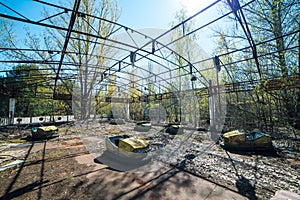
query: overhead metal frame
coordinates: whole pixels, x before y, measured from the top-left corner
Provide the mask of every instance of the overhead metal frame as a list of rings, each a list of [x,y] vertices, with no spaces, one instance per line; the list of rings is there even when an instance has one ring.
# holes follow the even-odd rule
[[[68,29],[61,27],[50,25],[52,24],[40,23],[42,22],[67,12],[73,12],[76,4],[74,4],[74,8],[73,9],[69,9],[65,7],[60,6],[46,2],[38,0],[33,0],[36,2],[42,3],[43,4],[61,9],[63,9],[63,12],[60,12],[52,16],[48,17],[47,18],[35,21],[30,20],[21,14],[22,18],[18,18],[16,17],[3,14],[0,14],[1,17],[4,17],[10,19],[37,25],[61,30],[68,31]],[[129,30],[133,32],[148,38],[151,40],[143,46],[137,49],[136,51],[145,51],[143,48],[153,41],[159,44],[164,48],[165,48],[170,45],[168,44],[169,45],[160,44],[157,40],[173,30],[182,25],[196,16],[202,12],[207,9],[208,8],[206,8],[196,14],[188,19],[177,25],[172,28],[166,32],[156,38],[152,38],[147,35],[144,34],[120,24],[110,21],[106,19],[100,18],[96,16],[89,15],[89,14],[76,11],[79,16],[88,16],[96,18],[113,24],[119,27],[114,31],[112,32],[114,33],[122,28],[126,29],[124,30]],[[108,38],[102,38],[101,36],[92,34],[84,33],[74,30],[72,30],[72,32],[87,35],[94,37],[103,39],[126,46],[128,46],[128,44],[120,43],[122,42],[112,40]],[[216,1],[216,2],[209,6],[210,7],[220,1],[220,0]],[[183,58],[188,64],[189,62],[186,58]],[[70,23],[76,19],[72,19],[71,18]],[[130,46],[130,47],[135,48],[134,46]],[[176,54],[178,53],[174,52],[172,52]],[[67,41],[68,37],[66,37]],[[158,50],[160,49],[156,49],[156,51]],[[155,52],[150,52],[153,53]],[[180,56],[182,55],[177,55]]]
[[[69,52],[67,48],[69,40],[83,40],[72,36],[73,33],[88,36],[92,38],[108,41],[110,44],[105,44],[98,41],[87,41],[95,43],[95,45],[105,45],[111,48],[121,50],[128,53],[124,57],[118,58],[105,56],[104,58],[113,62],[110,66],[101,66],[103,75],[104,73],[115,75],[120,79],[125,78],[122,76],[118,76],[117,73],[123,73],[131,74],[125,70],[133,64],[129,61],[131,53],[139,57],[134,62],[145,59],[158,65],[166,70],[158,74],[155,74],[135,63],[136,68],[158,78],[157,82],[152,84],[162,85],[159,82],[170,82],[163,75],[172,71],[181,70],[185,72],[180,76],[198,76],[197,80],[204,88],[208,86],[208,81],[201,71],[194,65],[213,60],[213,57],[209,58],[205,58],[192,63],[186,58],[170,48],[170,45],[191,35],[201,30],[211,24],[233,13],[236,16],[237,11],[242,12],[242,8],[255,1],[250,1],[246,4],[241,6],[235,7],[232,1],[227,0],[232,10],[222,16],[218,17],[202,26],[188,32],[187,33],[184,25],[204,12],[221,2],[221,0],[217,0],[205,8],[201,10],[194,15],[179,23],[157,37],[153,38],[138,31],[121,24],[105,19],[85,13],[79,11],[80,0],[76,0],[72,9],[39,0],[33,0],[36,2],[50,7],[59,9],[56,13],[43,19],[31,20],[17,11],[9,7],[3,3],[0,4],[18,15],[18,17],[1,13],[0,16],[7,19],[52,29],[64,31],[66,32],[64,45],[62,49],[36,49],[14,48],[0,48],[0,53],[6,51],[39,52],[48,53],[48,59],[44,60],[31,59],[27,58],[24,60],[0,60],[0,63],[32,64],[47,65],[53,66],[52,70],[55,72],[54,85],[53,91],[56,92],[57,81],[61,78],[62,69],[75,75],[77,74],[76,69],[79,63],[67,62],[64,56],[74,54],[82,54],[79,52]],[[114,25],[114,29],[108,37],[101,36],[95,29],[93,33],[83,32],[79,30],[74,30],[73,26],[77,18],[87,16],[110,23]],[[125,30],[130,37],[130,32],[137,34],[143,37],[147,38],[147,42],[140,47],[112,39],[110,36],[115,35],[122,30]],[[71,13],[68,27],[61,27],[48,23],[46,21],[61,15]],[[159,39],[182,27],[182,36],[166,44],[161,43]],[[158,54],[162,49],[183,59],[185,62],[185,66],[180,66],[175,62],[167,57]],[[247,48],[251,48],[254,53],[255,62],[258,64],[257,58],[263,55],[258,55],[253,50],[256,44],[251,39],[250,31],[245,27],[246,33],[249,40],[250,46],[235,50],[240,51]],[[167,63],[173,66],[173,68],[168,67],[162,63],[158,63],[155,59],[163,60]],[[134,75],[138,78],[135,82],[141,82],[149,77],[140,76]],[[89,67],[96,70],[100,66],[94,66],[90,64]],[[60,60],[52,60],[60,55]],[[152,45],[152,50],[145,49]],[[74,67],[76,68],[63,68],[66,66]],[[140,88],[145,86],[139,83]],[[228,65],[233,63],[224,63]],[[70,76],[69,79],[75,78]],[[97,57],[98,55],[90,55]],[[132,39],[134,44],[134,37]]]

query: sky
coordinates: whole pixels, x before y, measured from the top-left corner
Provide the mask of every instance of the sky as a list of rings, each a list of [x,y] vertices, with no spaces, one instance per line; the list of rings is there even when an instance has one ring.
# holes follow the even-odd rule
[[[187,15],[190,16],[194,14],[202,9],[214,1],[212,0],[118,0],[118,4],[122,10],[122,14],[120,19],[120,23],[128,26],[134,28],[166,28],[166,29],[170,28],[170,24],[174,19],[175,13],[182,8],[185,8],[187,11]]]
[[[150,28],[166,29],[166,30],[171,28],[171,22],[175,20],[174,17],[176,12],[183,8],[187,9],[187,16],[192,16],[193,15],[210,4],[217,0],[117,0],[118,5],[121,9],[121,16],[118,22],[133,29]],[[40,14],[44,7],[39,3],[35,2],[31,0],[0,0],[0,2],[10,7],[25,16],[31,20],[35,20],[42,19]],[[30,27],[32,31],[37,31],[38,33],[40,27],[28,25],[24,24],[25,23],[16,22],[16,35],[20,37],[24,37],[26,32],[24,28],[26,26]],[[208,30],[204,30],[207,31],[202,38],[202,46],[211,47],[208,51],[211,51],[212,47],[210,40],[207,39],[209,36]],[[5,13],[11,15],[21,17],[16,14],[12,12],[7,8],[0,4],[0,13]],[[207,17],[202,17],[197,18],[196,22],[200,24],[196,25],[200,27],[203,23],[208,21]],[[54,4],[60,0],[44,0],[47,2]],[[211,16],[215,15],[215,12],[207,14]],[[201,25],[201,20],[203,22]]]
[[[134,29],[145,28],[160,28],[169,29],[172,21],[174,21],[174,17],[176,12],[183,8],[187,9],[187,15],[190,16],[196,13],[210,4],[217,0],[116,0],[118,5],[121,9],[121,16],[119,20],[119,23],[127,26]],[[32,20],[41,19],[40,15],[43,9],[42,4],[35,2],[31,0],[0,0],[0,2],[10,7],[28,18]],[[6,13],[10,15],[19,16],[11,11],[3,5],[0,5],[0,13]],[[59,0],[49,0],[45,2],[56,4]],[[21,23],[21,25],[17,27],[19,32],[22,32],[23,27]]]
[[[175,13],[182,8],[185,8],[187,11],[187,15],[192,15],[199,11],[210,4],[216,0],[116,0],[118,4],[121,9],[121,16],[119,22],[120,23],[135,29],[140,28],[170,28],[170,24],[174,19]],[[44,7],[39,3],[35,2],[31,0],[0,0],[1,2],[17,11],[25,16],[30,19],[36,19],[40,17],[40,13]],[[6,13],[13,14],[11,11],[2,5],[0,5],[0,13]],[[54,3],[60,1],[58,0],[49,0],[45,2]]]

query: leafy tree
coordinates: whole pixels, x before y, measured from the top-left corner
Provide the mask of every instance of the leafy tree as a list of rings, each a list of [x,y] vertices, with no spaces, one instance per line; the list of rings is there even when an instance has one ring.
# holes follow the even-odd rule
[[[183,75],[186,74],[186,69],[183,69],[184,66],[188,66],[188,63],[184,58],[189,60],[191,63],[194,56],[192,51],[191,51],[193,43],[196,39],[196,35],[187,36],[183,39],[179,39],[186,33],[190,32],[192,28],[193,24],[191,23],[186,23],[182,25],[185,27],[181,29],[179,28],[172,32],[172,40],[177,42],[173,42],[173,48],[179,55],[175,54],[173,58],[175,63],[180,67],[176,70],[176,74],[171,74],[171,76],[175,76],[176,78],[170,77],[170,89],[171,95],[168,95],[169,101],[168,105],[165,105],[167,109],[167,112],[176,114],[174,117],[170,116],[172,121],[187,121],[182,115],[185,111],[186,107],[192,105],[187,102],[187,100],[181,91],[189,89],[189,79],[191,78]],[[183,21],[187,18],[187,12],[185,9],[178,10],[175,15],[175,20],[171,24],[172,27]],[[176,66],[172,66],[173,68],[178,67]]]
[[[255,85],[258,79],[262,84],[267,80],[271,80],[278,79],[282,85],[274,90],[269,90],[258,84],[252,94],[241,100],[245,102],[253,100],[256,107],[253,113],[258,113],[259,118],[263,119],[265,124],[269,121],[272,125],[276,113],[284,118],[288,118],[288,122],[296,127],[300,127],[299,117],[296,116],[299,111],[300,90],[298,89],[285,87],[291,78],[298,73],[299,63],[297,68],[297,43],[299,36],[297,32],[299,29],[299,5],[298,1],[276,0],[258,0],[250,4],[242,9],[244,15],[248,24],[243,23],[244,28],[247,24],[256,45],[256,51],[258,55],[259,66],[254,62],[253,56],[252,52],[247,49],[222,57],[222,61],[226,64],[227,70],[232,79],[231,82],[244,80]],[[231,31],[215,31],[219,34],[220,44],[218,53],[227,53],[231,50],[241,49],[247,42],[245,35],[240,26],[236,26],[243,17],[239,14],[235,16],[231,15],[230,19],[234,22]],[[238,5],[232,9],[237,13],[240,9],[239,4],[234,5]],[[242,6],[249,1],[240,1]],[[258,67],[261,73],[258,77]],[[238,2],[233,0],[227,2]],[[241,62],[234,62],[239,59]],[[236,95],[237,99],[241,98]]]
[[[72,113],[72,102],[71,98],[73,85],[74,84],[72,80],[66,79],[64,79],[64,84],[61,84],[57,85],[57,90],[56,88],[57,93],[62,95],[64,96],[60,99],[55,100],[53,103],[54,104],[53,107],[54,110],[52,111],[54,115],[71,115]],[[52,90],[49,92],[53,92]],[[71,91],[70,89],[71,87]]]
[[[206,99],[206,105],[208,105],[207,97],[198,96],[194,89],[197,88],[204,87],[201,82],[205,82],[209,79],[215,80],[216,75],[213,70],[207,70],[207,68],[211,68],[211,64],[208,63],[194,64],[198,61],[208,57],[198,44],[198,35],[195,33],[190,34],[195,28],[195,21],[192,20],[188,21],[184,21],[188,18],[185,9],[182,9],[176,12],[175,19],[171,24],[173,26],[182,23],[181,27],[176,28],[172,33],[172,38],[173,40],[172,49],[179,54],[174,54],[173,61],[179,66],[174,66],[170,69],[179,68],[171,75],[176,77],[170,79],[170,94],[177,94],[169,96],[170,99],[167,111],[169,113],[175,113],[175,117],[171,117],[171,120],[177,120],[183,122],[188,122],[195,125],[199,124],[199,116],[204,117],[204,113],[207,113],[207,110],[202,110],[208,108],[199,104],[201,98]],[[194,69],[201,70],[202,75]],[[202,74],[204,77],[205,76],[207,80],[203,79]],[[192,77],[197,79],[192,81]],[[191,65],[193,66],[191,70]]]
[[[98,92],[96,98],[96,113],[98,114],[105,115],[111,117],[113,117],[110,115],[113,115],[112,110],[112,104],[111,102],[107,102],[107,98],[108,100],[110,99],[114,97],[115,97],[116,89],[116,78],[114,75],[110,75],[107,79],[107,81],[106,83],[102,83],[102,86]]]
[[[135,70],[133,67],[132,72],[130,75],[130,83],[129,87],[130,100],[129,109],[131,117],[134,120],[143,120],[144,116],[144,110],[142,104],[143,102],[140,101],[140,97],[143,95],[141,91],[138,87],[139,87],[135,79],[135,78],[134,74]]]
[[[39,70],[36,65],[19,65],[21,66],[14,67],[14,69],[7,72],[5,77],[2,78],[2,87],[4,87],[7,92],[7,98],[17,98],[16,105],[16,109],[15,116],[30,116],[43,115],[50,112],[46,110],[46,106],[42,106],[44,102],[49,100],[38,100],[39,97],[37,97],[38,93],[41,94],[46,94],[47,89],[48,90],[46,85],[44,85],[44,80],[43,75]],[[6,112],[8,113],[8,109]]]
[[[73,38],[69,40],[67,51],[68,52],[64,58],[75,65],[74,66],[68,67],[62,66],[65,72],[73,72],[76,70],[78,76],[74,84],[73,95],[73,105],[79,113],[78,117],[81,119],[85,119],[89,118],[94,106],[95,87],[99,83],[109,61],[104,57],[112,54],[111,49],[106,47],[108,41],[102,38],[108,38],[114,30],[114,24],[104,20],[117,21],[120,15],[120,11],[115,0],[81,0],[79,10],[82,14],[78,15],[74,24],[73,30],[79,31],[76,33],[71,34]],[[44,33],[43,41],[39,40],[39,36],[28,34],[27,46],[38,50],[40,46],[44,46],[48,49],[63,49],[66,33],[65,31],[58,29],[48,29],[46,33]],[[68,27],[70,16],[70,12],[69,12],[54,18],[50,18],[48,21],[55,26]],[[53,59],[59,57],[54,55],[49,58],[49,54],[46,52],[37,52],[37,57],[43,60]],[[49,69],[56,73],[57,73],[57,65],[53,65],[49,64]],[[69,1],[63,3],[64,5],[68,4],[71,8],[74,1]],[[60,78],[57,84],[65,84],[64,78]],[[53,14],[45,10],[45,17],[51,16]],[[99,35],[99,37],[93,37],[90,35]],[[71,89],[67,87],[69,93]],[[80,34],[79,32],[83,32],[84,34]],[[55,87],[53,91],[57,91]]]
[[[41,93],[53,94],[54,91],[63,95],[69,95],[72,91],[72,87],[79,88],[79,97],[80,101],[73,101],[81,112],[79,118],[84,119],[88,118],[92,110],[93,98],[95,95],[95,87],[101,80],[99,79],[106,68],[108,61],[103,57],[111,55],[111,50],[105,46],[108,42],[103,38],[108,38],[114,30],[114,24],[107,21],[117,21],[120,15],[120,11],[115,0],[82,0],[79,7],[79,13],[74,24],[73,30],[85,33],[84,35],[72,33],[71,37],[75,37],[69,40],[68,47],[64,53],[66,53],[65,59],[75,65],[70,67],[63,66],[59,76],[60,80],[54,89],[52,80],[56,78],[57,68],[55,61],[59,60],[61,53],[60,49],[63,49],[64,43],[66,39],[66,32],[60,29],[49,29],[41,35],[33,34],[28,30],[24,44],[31,49],[36,50],[36,52],[30,54],[26,54],[21,51],[5,51],[7,57],[12,58],[34,60],[53,61],[54,64],[43,65],[48,74],[47,76],[43,76],[43,80],[47,85],[40,85],[39,80],[31,78],[38,83],[27,83],[35,86],[35,90],[31,91],[33,87],[23,88],[21,92],[28,92],[35,95]],[[30,110],[35,115],[49,113],[56,114],[63,113],[63,109],[67,109],[67,113],[70,113],[70,107],[66,105],[71,104],[66,100],[56,100],[50,103],[49,100],[39,100],[38,102],[32,99],[30,104],[24,97],[24,101],[19,99],[19,104],[22,104],[22,115],[27,115]],[[5,20],[1,19],[1,37],[6,38],[0,41],[0,46],[16,48],[18,42],[14,33],[13,24]],[[69,26],[70,16],[71,12],[65,12],[65,13],[47,20],[47,23],[66,28]],[[65,76],[77,70],[78,77],[75,83]],[[36,113],[31,105],[36,102],[39,109]],[[54,14],[49,11],[45,10],[44,14],[46,18]],[[70,0],[64,3],[63,7],[67,4],[73,8],[73,1]],[[19,87],[20,81],[15,81],[12,87]],[[47,49],[50,51],[38,51],[42,49]],[[90,35],[99,35],[99,37],[93,37]],[[11,90],[16,93],[20,90]],[[13,78],[8,76],[7,80]]]

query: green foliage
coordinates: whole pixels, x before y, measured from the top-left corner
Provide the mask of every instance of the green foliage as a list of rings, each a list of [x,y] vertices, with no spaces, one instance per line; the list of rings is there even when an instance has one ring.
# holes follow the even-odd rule
[[[22,117],[36,116],[58,114],[67,114],[69,106],[66,102],[62,101],[53,101],[52,98],[53,91],[51,87],[47,82],[46,77],[38,68],[36,65],[20,65],[11,70],[7,72],[5,77],[0,78],[2,86],[7,92],[7,94],[0,97],[2,106],[1,105],[0,116],[8,116],[8,102],[9,98],[16,98],[15,112],[15,116]],[[63,110],[54,111],[53,107],[63,108]]]
[[[9,100],[9,96],[5,95],[0,95],[0,117],[4,117],[8,115],[8,110]]]
[[[225,66],[228,77],[224,77],[226,82],[232,84],[232,93],[228,94],[228,98],[230,106],[228,113],[233,123],[243,125],[250,123],[260,126],[259,124],[263,124],[261,128],[272,127],[277,123],[281,125],[286,124],[295,124],[300,108],[296,106],[300,100],[300,90],[291,83],[290,79],[299,73],[299,33],[296,32],[299,28],[299,17],[299,4],[297,1],[277,0],[259,0],[248,5],[242,10],[255,43],[258,56],[259,66],[262,73],[261,77],[258,76],[258,70],[253,58],[251,48],[238,51],[234,50],[240,49],[248,43],[240,26],[236,26],[238,23],[236,17],[230,17],[234,25],[226,31],[215,30],[219,37],[217,41],[219,45],[215,53],[219,55],[224,54],[220,59]],[[245,41],[240,39],[245,37]],[[242,6],[245,2],[241,1]],[[235,51],[233,54],[229,52]]]

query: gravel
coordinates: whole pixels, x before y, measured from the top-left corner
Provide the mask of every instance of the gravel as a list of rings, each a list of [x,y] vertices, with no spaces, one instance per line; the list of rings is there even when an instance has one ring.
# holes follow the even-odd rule
[[[114,125],[107,123],[92,122],[88,123],[77,123],[73,125],[60,127],[60,129],[66,133],[56,140],[62,140],[76,137],[80,137],[87,150],[91,153],[100,155],[105,149],[105,144],[104,140],[106,135],[121,133],[132,134],[145,139],[149,140],[153,159],[174,166],[223,186],[237,191],[250,199],[270,199],[279,190],[288,190],[300,194],[300,162],[299,158],[300,146],[300,141],[292,139],[280,139],[272,141],[278,154],[262,154],[255,152],[230,152],[226,151],[209,139],[207,132],[184,130],[183,134],[173,135],[166,133],[164,126],[153,126],[149,132],[138,132],[133,130],[135,123],[128,123],[121,125]],[[13,150],[12,145],[5,143],[0,146],[2,151]],[[18,151],[21,155],[25,152]],[[7,161],[6,158],[2,161]]]

